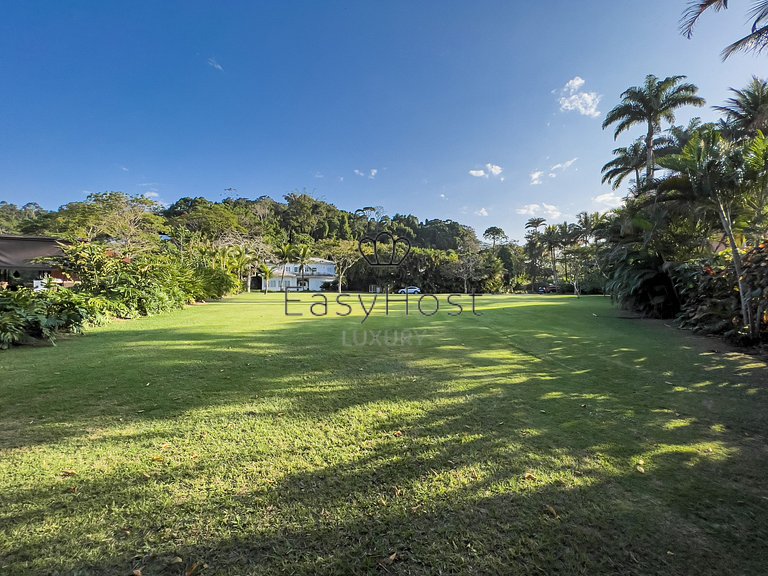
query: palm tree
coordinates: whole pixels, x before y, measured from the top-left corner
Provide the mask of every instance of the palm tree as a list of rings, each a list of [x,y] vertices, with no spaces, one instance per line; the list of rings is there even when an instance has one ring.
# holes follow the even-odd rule
[[[729,89],[735,96],[726,100],[726,105],[713,108],[725,114],[727,123],[740,136],[754,136],[757,130],[768,132],[768,81],[753,76],[751,81],[743,90]]]
[[[532,229],[537,231],[539,227],[545,225],[546,221],[544,218],[538,217],[533,217],[528,220],[525,225],[525,229]]]
[[[603,129],[613,124],[617,124],[614,134],[614,138],[634,126],[640,124],[646,124],[645,146],[646,150],[646,181],[652,180],[654,169],[654,138],[661,130],[662,119],[674,124],[675,110],[685,105],[704,106],[705,100],[697,95],[698,89],[695,85],[681,82],[686,76],[673,76],[660,80],[654,75],[648,74],[642,86],[631,87],[621,94],[622,101],[608,113],[602,125]]]
[[[629,176],[634,174],[636,187],[639,188],[641,180],[640,171],[645,165],[647,160],[647,154],[645,146],[641,138],[628,147],[622,147],[612,150],[615,158],[603,166],[602,171],[603,175],[602,179],[602,183],[611,182],[614,190],[618,189],[622,182]]]
[[[657,158],[674,154],[679,154],[691,139],[695,133],[703,127],[702,120],[698,117],[693,117],[686,126],[678,125],[670,126],[663,135],[657,138],[655,145]]]
[[[557,284],[558,280],[558,277],[556,265],[556,251],[560,244],[561,239],[559,227],[555,225],[548,225],[544,231],[541,238],[544,245],[548,251],[550,256],[552,267],[554,283]]]
[[[753,0],[752,7],[748,13],[749,17],[752,22],[751,33],[725,48],[722,53],[723,61],[736,52],[741,51],[747,52],[752,51],[759,53],[768,47],[768,0]],[[696,24],[703,13],[711,8],[715,11],[720,11],[728,8],[728,0],[689,0],[689,6],[685,11],[681,20],[681,31],[686,37],[691,38]]]
[[[607,219],[606,215],[599,212],[588,213],[584,211],[577,214],[577,222],[576,226],[579,232],[579,238],[586,246],[594,238],[598,228],[605,223]]]
[[[276,255],[280,264],[282,269],[281,274],[281,289],[285,289],[284,282],[284,278],[287,265],[294,257],[295,253],[295,248],[291,243],[286,243],[277,248]]]
[[[245,282],[247,292],[251,292],[251,280],[253,268],[257,262],[257,256],[245,246],[233,246],[230,251],[230,255],[232,267],[241,281]]]
[[[258,268],[259,275],[262,279],[263,283],[263,290],[266,295],[268,288],[269,282],[273,275],[273,268],[265,263],[261,263]]]
[[[305,267],[310,258],[311,252],[310,248],[306,245],[302,245],[294,250],[294,255],[298,262],[299,266],[299,273],[302,280],[304,280],[304,273]]]
[[[742,176],[744,169],[744,149],[723,137],[717,130],[710,128],[696,134],[679,155],[673,155],[661,160],[662,166],[672,171],[671,175],[659,184],[659,192],[665,199],[680,200],[687,200],[695,205],[711,208],[717,215],[731,248],[733,264],[738,284],[742,315],[743,325],[752,328],[751,310],[748,304],[751,292],[744,282],[742,261],[734,228],[735,213],[744,191]]]

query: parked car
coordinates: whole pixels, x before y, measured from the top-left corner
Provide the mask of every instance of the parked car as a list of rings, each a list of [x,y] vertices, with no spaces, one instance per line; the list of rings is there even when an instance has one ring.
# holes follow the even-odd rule
[[[420,294],[421,292],[420,288],[415,286],[407,286],[409,287],[402,288],[397,291],[398,294]]]
[[[557,287],[552,285],[548,286],[542,286],[538,288],[537,292],[540,294],[553,293],[557,293]]]

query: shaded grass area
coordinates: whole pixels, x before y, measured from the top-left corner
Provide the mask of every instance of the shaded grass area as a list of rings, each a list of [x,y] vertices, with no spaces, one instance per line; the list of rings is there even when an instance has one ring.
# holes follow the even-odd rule
[[[715,345],[660,325],[623,319],[605,299],[539,296],[481,297],[480,315],[406,315],[400,302],[385,316],[377,310],[365,322],[358,306],[351,317],[311,317],[305,304],[291,307],[305,316],[285,317],[282,296],[251,294],[163,316],[110,325],[51,348],[21,348],[0,355],[0,573],[17,574],[183,574],[762,574],[768,552],[766,365],[743,355],[712,352]]]

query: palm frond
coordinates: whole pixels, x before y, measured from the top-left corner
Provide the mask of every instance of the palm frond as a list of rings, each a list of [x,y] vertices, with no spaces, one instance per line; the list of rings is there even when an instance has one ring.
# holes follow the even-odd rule
[[[721,54],[723,60],[727,59],[734,54],[738,52],[753,52],[758,54],[764,51],[768,46],[768,25],[755,30],[750,34],[726,47]]]
[[[718,11],[728,8],[728,0],[690,0],[688,7],[683,14],[680,23],[681,31],[687,38],[691,38],[696,24],[704,12],[711,8]]]

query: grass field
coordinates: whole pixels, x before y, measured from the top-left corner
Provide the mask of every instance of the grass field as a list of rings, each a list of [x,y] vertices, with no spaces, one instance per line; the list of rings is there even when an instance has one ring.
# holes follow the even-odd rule
[[[347,318],[335,304],[324,319],[309,315],[306,302],[289,307],[306,315],[285,317],[282,295],[250,294],[157,317],[115,323],[59,342],[57,347],[26,347],[0,353],[0,574],[148,575],[365,574],[768,574],[768,378],[765,364],[659,323],[628,318],[602,297],[515,296],[479,298],[477,316],[467,309],[460,316],[405,314],[401,303],[386,316],[377,308],[366,320],[358,305]]]

